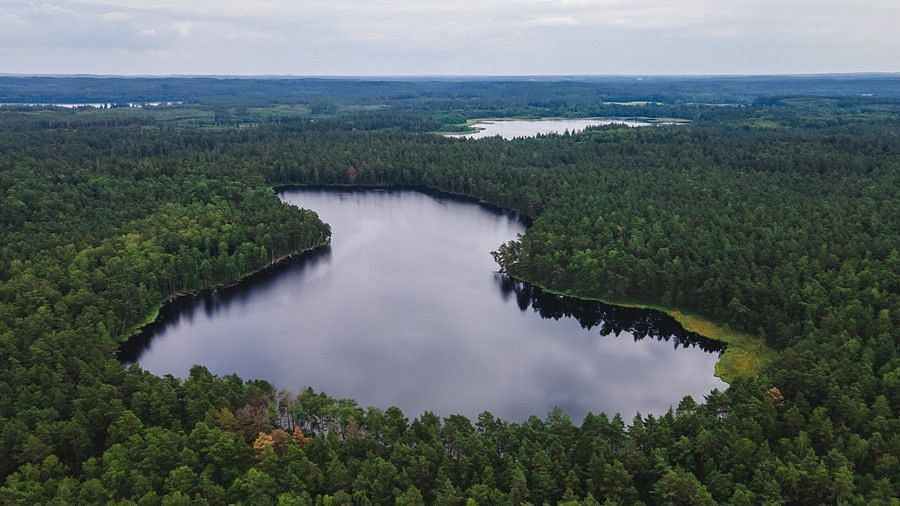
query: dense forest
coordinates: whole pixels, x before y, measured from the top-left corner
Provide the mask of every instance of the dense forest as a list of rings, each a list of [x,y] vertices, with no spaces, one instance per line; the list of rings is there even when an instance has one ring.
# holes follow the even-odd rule
[[[794,95],[840,97],[868,95],[897,98],[896,75],[875,73],[813,76],[669,76],[461,77],[357,78],[233,77],[148,78],[142,77],[76,76],[49,78],[42,76],[0,76],[0,103],[108,103],[181,101],[196,103],[260,103],[381,104],[390,103],[392,107],[414,105],[420,111],[423,103],[431,101],[469,105],[478,102],[495,105],[526,104],[555,101],[570,106],[594,104],[599,100],[619,101],[747,103],[766,98]]]
[[[372,94],[369,83],[340,82],[334,94],[303,88],[317,98],[287,107],[292,95],[262,105],[259,91],[206,91],[208,99],[169,107],[81,109],[35,106],[0,106],[0,466],[2,503],[244,504],[896,504],[900,491],[900,377],[896,347],[900,294],[900,107],[898,79],[878,78],[879,97],[864,97],[872,83],[781,82],[775,92],[756,82],[705,83],[712,103],[740,96],[740,106],[691,105],[686,83],[629,92],[626,83],[558,83],[557,103],[534,101],[550,84],[509,81],[510,98],[497,98],[504,82],[447,82],[456,94]],[[281,204],[271,188],[286,184],[410,186],[461,194],[522,212],[534,220],[526,234],[495,252],[500,267],[516,277],[571,295],[679,308],[765,340],[774,355],[757,375],[733,378],[729,388],[700,399],[686,398],[667,414],[623,420],[613,412],[572,420],[560,410],[512,423],[484,413],[475,420],[425,413],[411,419],[395,407],[365,407],[296,386],[213,374],[198,364],[187,378],[158,377],[116,360],[116,347],[171,296],[234,281],[285,256],[327,243],[330,230],[314,213]],[[528,139],[452,139],[433,134],[482,115],[538,115],[548,113],[690,118],[690,125],[634,129],[614,125]],[[11,95],[6,77],[0,90],[22,102],[114,102],[127,99],[127,83],[76,85],[47,78],[28,94]],[[204,83],[148,81],[138,100],[191,100]],[[385,86],[425,86],[415,81]]]

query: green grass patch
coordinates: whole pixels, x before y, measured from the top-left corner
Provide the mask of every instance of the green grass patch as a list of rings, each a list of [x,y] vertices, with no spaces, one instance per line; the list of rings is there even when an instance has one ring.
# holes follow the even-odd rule
[[[685,329],[711,339],[723,342],[727,344],[725,352],[715,366],[715,374],[724,381],[730,382],[739,377],[750,377],[757,376],[762,368],[773,360],[775,351],[767,346],[762,338],[735,331],[701,316],[665,308],[655,308],[668,314],[681,324]]]
[[[763,338],[730,329],[726,326],[699,315],[650,303],[613,301],[601,298],[580,296],[570,290],[562,291],[554,290],[534,282],[523,280],[540,288],[546,292],[585,300],[589,300],[615,306],[656,310],[671,316],[686,330],[716,341],[726,343],[726,349],[715,366],[715,375],[729,384],[737,378],[758,376],[763,367],[772,362],[776,352],[767,346]]]
[[[725,351],[720,358],[715,367],[715,375],[724,381],[729,383],[740,377],[754,377],[758,375],[763,367],[772,361],[774,357],[774,351],[766,345],[763,339],[749,334],[733,330],[724,325],[715,322],[705,317],[679,310],[653,304],[629,302],[620,302],[601,300],[605,303],[620,306],[655,310],[665,313],[675,319],[687,331],[696,333],[704,337],[727,344]]]

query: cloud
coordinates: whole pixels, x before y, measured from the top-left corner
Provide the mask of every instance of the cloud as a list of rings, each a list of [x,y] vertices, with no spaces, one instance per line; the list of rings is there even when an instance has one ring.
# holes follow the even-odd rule
[[[550,17],[532,18],[527,20],[522,24],[526,26],[577,26],[581,23],[569,16],[554,16]]]
[[[0,24],[5,24],[9,23],[21,26],[27,26],[28,23],[18,15],[13,13],[4,13],[0,15]]]
[[[111,22],[127,21],[134,17],[130,14],[119,11],[114,11],[112,12],[107,12],[101,15],[100,19],[104,21]]]
[[[893,26],[900,17],[900,2],[893,0],[808,0],[802,3],[779,0],[459,0],[437,3],[418,0],[159,0],[71,0],[64,2],[21,0],[5,0],[0,19],[0,68],[7,72],[179,73],[377,74],[712,73],[749,73],[873,70],[900,70],[900,41]]]
[[[74,12],[70,9],[57,4],[44,2],[46,3],[35,3],[31,4],[35,10],[45,13],[64,14],[70,14]]]
[[[181,20],[177,20],[165,24],[167,31],[174,33],[181,37],[190,37],[193,31],[194,25],[191,21]]]

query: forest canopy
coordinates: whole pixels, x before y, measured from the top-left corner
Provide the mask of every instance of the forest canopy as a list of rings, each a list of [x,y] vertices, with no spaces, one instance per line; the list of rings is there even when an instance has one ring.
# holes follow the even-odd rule
[[[716,504],[894,504],[900,492],[900,375],[896,350],[900,279],[900,98],[896,77],[856,81],[744,80],[657,83],[638,90],[622,82],[441,81],[286,83],[176,80],[56,81],[50,78],[0,78],[0,102],[69,102],[182,101],[186,103],[143,107],[68,108],[18,105],[0,107],[0,441],[1,503],[245,504]],[[318,392],[236,376],[217,377],[198,364],[187,378],[159,377],[116,360],[117,345],[173,295],[232,282],[283,257],[327,243],[331,230],[312,212],[281,204],[271,188],[286,184],[410,186],[461,194],[522,212],[534,219],[526,234],[496,251],[500,267],[519,278],[574,295],[679,308],[765,339],[776,355],[756,377],[736,379],[726,391],[683,401],[667,414],[623,420],[614,413],[596,413],[574,421],[560,410],[512,423],[484,413],[475,420],[424,413],[412,419],[395,407],[365,407]],[[434,134],[481,116],[547,115],[686,118],[690,125],[633,129],[614,125],[528,139],[450,139]]]

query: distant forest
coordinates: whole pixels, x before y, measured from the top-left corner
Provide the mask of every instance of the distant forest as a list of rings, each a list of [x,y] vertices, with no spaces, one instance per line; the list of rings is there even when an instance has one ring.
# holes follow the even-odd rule
[[[900,287],[900,77],[889,75],[803,77],[492,79],[283,79],[0,77],[0,103],[185,102],[168,106],[106,109],[0,105],[0,473],[0,503],[229,504],[811,504],[895,504],[900,493],[900,359],[897,354]],[[172,294],[226,283],[292,253],[318,247],[331,231],[314,213],[282,204],[271,189],[284,184],[411,186],[461,194],[524,213],[534,220],[526,234],[496,251],[499,267],[522,279],[571,295],[661,306],[701,315],[734,332],[759,337],[772,351],[757,372],[730,378],[730,388],[701,399],[685,398],[667,414],[623,420],[613,412],[572,420],[560,410],[512,423],[485,413],[475,419],[426,413],[412,419],[393,406],[366,407],[306,389],[297,395],[257,379],[215,376],[198,364],[188,378],[160,377],[117,361],[116,348]],[[613,125],[527,139],[450,139],[434,133],[464,130],[467,119],[513,116],[591,116],[684,118],[689,125],[634,128]]]
[[[900,98],[897,84],[900,74],[849,74],[812,76],[714,76],[700,77],[654,76],[463,78],[325,78],[276,77],[268,78],[242,77],[89,77],[0,76],[0,103],[110,103],[178,101],[207,104],[223,103],[233,105],[237,102],[267,105],[280,103],[337,104],[369,105],[390,103],[393,108],[411,106],[421,110],[422,106],[455,109],[503,105],[548,108],[570,108],[606,101],[621,102],[644,101],[674,103],[748,104],[777,97],[796,96],[843,97],[866,96],[889,98]]]

